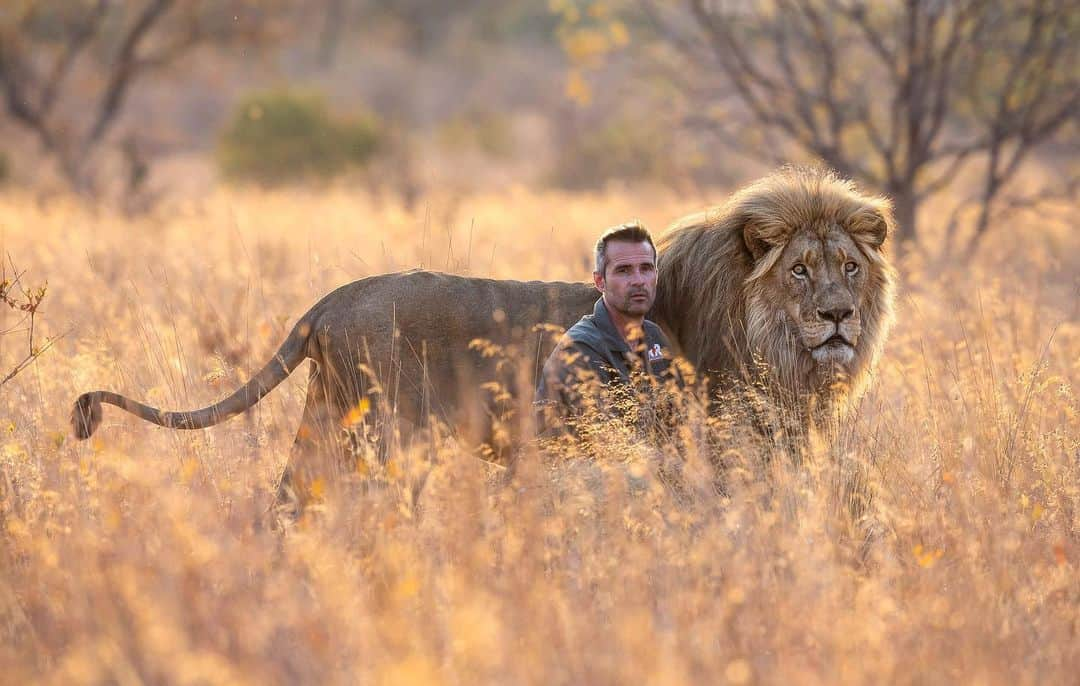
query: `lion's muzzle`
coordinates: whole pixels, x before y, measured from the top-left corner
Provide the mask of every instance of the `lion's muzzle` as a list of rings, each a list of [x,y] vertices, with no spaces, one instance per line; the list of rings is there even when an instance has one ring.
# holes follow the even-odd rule
[[[854,345],[843,336],[839,334],[835,334],[811,349],[811,355],[817,364],[846,365],[854,359],[855,353]]]
[[[859,319],[857,314],[849,313],[842,318],[818,318],[804,328],[804,339],[815,362],[820,364],[845,366],[855,359],[855,349],[860,333]]]

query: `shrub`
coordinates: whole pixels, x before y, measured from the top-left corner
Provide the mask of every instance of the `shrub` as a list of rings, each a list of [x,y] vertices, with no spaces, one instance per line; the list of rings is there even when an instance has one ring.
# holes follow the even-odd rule
[[[0,184],[6,183],[11,173],[11,168],[8,156],[4,151],[0,151]]]
[[[477,150],[491,158],[508,158],[514,153],[514,141],[512,128],[506,116],[486,110],[470,110],[445,122],[439,130],[439,141],[447,148],[454,151]]]
[[[582,131],[566,142],[560,150],[551,173],[551,181],[554,185],[571,189],[597,189],[610,180],[636,181],[647,180],[670,181],[681,172],[671,131],[660,125],[626,118],[616,118],[596,128]]]
[[[271,185],[312,178],[328,178],[341,172],[349,166],[362,166],[369,162],[380,145],[380,125],[370,113],[347,118],[333,117],[324,98],[315,94],[301,94],[288,91],[275,91],[251,95],[240,102],[219,141],[217,158],[225,177],[236,180],[249,180]]]

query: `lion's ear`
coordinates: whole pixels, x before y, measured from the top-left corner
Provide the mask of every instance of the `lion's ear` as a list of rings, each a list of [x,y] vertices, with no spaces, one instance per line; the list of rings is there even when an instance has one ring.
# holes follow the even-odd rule
[[[882,201],[874,206],[868,207],[856,214],[852,219],[849,230],[853,238],[875,249],[880,249],[887,237],[894,230],[894,221],[891,206],[887,201]]]
[[[761,229],[761,225],[751,221],[746,221],[743,225],[743,237],[745,245],[751,254],[755,262],[759,261],[770,249],[770,244],[766,241]]]

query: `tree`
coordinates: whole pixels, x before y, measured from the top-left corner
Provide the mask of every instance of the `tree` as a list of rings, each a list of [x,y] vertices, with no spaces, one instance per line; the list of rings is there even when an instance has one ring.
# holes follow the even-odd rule
[[[47,154],[54,156],[63,175],[79,190],[93,190],[91,157],[113,128],[133,87],[145,75],[169,67],[200,45],[233,41],[257,42],[272,36],[273,2],[255,3],[244,0],[147,0],[143,2],[115,2],[111,0],[22,0],[0,8],[0,100],[10,119],[33,134]],[[91,84],[91,93],[81,92],[78,84]]]
[[[927,198],[951,186],[961,170],[977,169],[981,180],[974,198],[976,215],[960,253],[969,258],[998,214],[1053,192],[1042,188],[1035,195],[1004,197],[1004,191],[1037,148],[1070,130],[1075,135],[1080,95],[1080,15],[1075,0],[1020,0],[1004,3],[988,0],[915,0],[879,2],[856,0],[778,0],[758,3],[717,0],[635,0],[653,33],[677,55],[676,83],[697,103],[695,120],[721,135],[727,143],[760,154],[762,138],[771,136],[868,185],[885,190],[895,202],[901,244],[918,239],[917,211]],[[965,205],[958,205],[948,229],[947,251],[952,252],[958,215]],[[1061,188],[1075,195],[1076,178],[1069,178]]]
[[[335,64],[343,33],[351,28],[376,27],[374,33],[397,33],[404,38],[409,49],[416,54],[425,56],[437,51],[448,37],[452,36],[457,25],[470,22],[474,23],[479,15],[497,11],[506,4],[505,0],[455,0],[451,2],[444,0],[322,0],[312,6],[321,17],[321,26],[318,30],[318,62],[325,69]]]

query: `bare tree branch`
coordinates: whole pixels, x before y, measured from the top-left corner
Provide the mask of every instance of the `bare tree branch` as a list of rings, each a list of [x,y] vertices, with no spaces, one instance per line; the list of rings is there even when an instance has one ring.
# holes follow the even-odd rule
[[[143,10],[122,41],[111,76],[107,85],[94,123],[82,146],[83,155],[99,141],[114,118],[128,90],[133,79],[137,73],[138,57],[137,52],[140,44],[154,25],[173,4],[173,0],[152,0]]]
[[[0,26],[0,104],[14,122],[34,132],[43,149],[54,156],[61,171],[76,188],[91,189],[92,154],[110,135],[137,80],[148,71],[169,66],[198,46],[234,40],[257,41],[266,38],[276,4],[268,0],[257,5],[246,0],[135,0],[119,3],[112,0],[96,0],[91,4],[68,4],[68,0],[23,0],[25,10]],[[102,86],[93,96],[89,116],[81,102],[76,114],[68,76],[77,68],[98,72]],[[46,10],[63,17],[45,33],[35,23]],[[48,69],[37,66],[47,61]],[[79,93],[80,102],[88,96]]]
[[[93,11],[83,21],[77,21],[69,41],[63,52],[57,59],[49,76],[44,85],[38,106],[39,111],[46,117],[55,103],[58,90],[66,77],[79,54],[90,42],[98,30],[108,8],[108,0],[99,0]]]
[[[928,198],[949,188],[960,171],[978,163],[985,170],[974,234],[977,240],[989,225],[999,193],[1024,166],[1038,146],[1054,138],[1077,114],[1080,102],[1078,53],[1080,38],[1074,0],[1019,0],[1005,5],[987,0],[908,0],[903,3],[871,3],[858,0],[781,0],[768,4],[685,0],[685,19],[692,21],[711,52],[703,58],[693,37],[672,28],[680,23],[661,12],[655,0],[639,0],[659,34],[704,75],[719,73],[757,127],[779,134],[787,143],[849,175],[890,192],[896,204],[901,240],[917,238],[918,206]]]

